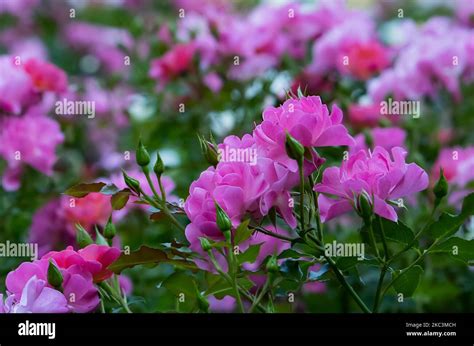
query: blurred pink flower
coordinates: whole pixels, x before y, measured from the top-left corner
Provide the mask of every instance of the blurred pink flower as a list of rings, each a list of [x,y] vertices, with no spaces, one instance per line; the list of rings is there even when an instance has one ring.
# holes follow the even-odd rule
[[[354,14],[348,18],[342,23],[335,26],[321,36],[315,43],[313,49],[313,63],[308,67],[309,71],[320,75],[327,74],[336,69],[344,75],[349,75],[364,80],[388,66],[389,62],[388,51],[382,46],[377,38],[374,20],[363,14]]]
[[[439,172],[441,167],[448,182],[451,191],[448,197],[449,203],[456,206],[460,206],[462,199],[474,190],[473,188],[468,186],[474,181],[474,147],[470,146],[465,148],[459,147],[446,148],[442,149],[431,171],[431,184],[434,185],[439,178]]]
[[[92,226],[96,224],[105,224],[112,212],[110,201],[110,196],[99,193],[91,193],[86,196],[81,198],[65,197],[61,199],[61,207],[64,212],[64,216],[67,221],[72,232],[74,232],[74,226],[77,222],[88,231],[92,231]]]
[[[128,55],[123,49],[131,50],[133,45],[133,38],[127,30],[113,27],[96,25],[83,22],[72,22],[65,27],[64,34],[67,41],[75,48],[80,50],[84,50],[98,59],[103,65],[108,72],[122,72],[128,69],[124,59]]]
[[[329,167],[324,171],[321,183],[315,185],[314,190],[321,193],[318,198],[322,220],[325,222],[354,208],[358,208],[358,197],[363,194],[372,206],[375,214],[396,222],[398,218],[396,211],[388,202],[424,190],[428,185],[428,176],[424,170],[414,163],[407,164],[404,159],[407,153],[404,149],[396,147],[391,150],[392,155],[381,147],[376,147],[373,151],[362,150],[349,156],[348,160],[342,162],[341,167]]]
[[[36,90],[43,91],[51,91],[60,93],[66,91],[67,87],[67,77],[64,71],[60,69],[54,65],[45,61],[41,61],[34,58],[30,58],[24,63],[24,68],[30,77]]]
[[[372,104],[365,105],[361,104],[353,104],[349,105],[348,112],[350,122],[355,128],[373,127],[377,125],[382,117],[380,104]]]
[[[425,96],[434,97],[441,88],[447,90],[456,100],[460,100],[460,82],[464,80],[468,83],[473,80],[474,61],[471,57],[474,47],[472,40],[472,30],[460,26],[447,18],[435,17],[430,19],[412,35],[409,41],[400,51],[392,68],[387,69],[379,76],[368,83],[368,91],[371,98],[374,102],[380,102],[390,95],[397,100],[406,100],[420,99]],[[446,32],[451,33],[446,36]]]
[[[32,81],[30,77],[20,65],[15,64],[15,60],[13,56],[8,56],[4,55],[0,57],[0,73],[2,77],[0,80],[0,109],[7,113],[19,114],[25,106],[30,104],[35,98]],[[36,96],[37,101],[40,99]]]
[[[395,147],[400,147],[405,148],[405,143],[406,133],[403,129],[395,127],[389,128],[374,128],[368,133],[372,137],[373,147],[379,146],[383,148],[388,151]],[[354,137],[356,144],[350,147],[350,153],[352,154],[356,153],[361,150],[365,150],[369,149],[367,145],[365,135],[361,133]]]
[[[377,41],[369,41],[367,42],[357,42],[350,44],[340,54],[347,57],[347,64],[344,64],[344,57],[340,57],[338,60],[339,64],[337,66],[340,73],[343,74],[350,75],[360,80],[366,80],[386,68],[389,64],[388,50]]]
[[[8,117],[0,120],[0,142],[3,144],[0,147],[0,155],[7,161],[8,167],[4,173],[2,184],[6,190],[15,190],[19,188],[20,184],[21,169],[24,164],[29,165],[46,175],[52,175],[53,171],[53,166],[56,160],[55,147],[64,141],[64,137],[57,122],[42,115],[26,115],[22,117]]]
[[[150,77],[156,79],[158,83],[158,88],[162,88],[171,80],[180,74],[185,72],[191,68],[193,56],[194,56],[195,48],[193,44],[177,44],[162,56],[151,61],[151,65],[149,73]]]

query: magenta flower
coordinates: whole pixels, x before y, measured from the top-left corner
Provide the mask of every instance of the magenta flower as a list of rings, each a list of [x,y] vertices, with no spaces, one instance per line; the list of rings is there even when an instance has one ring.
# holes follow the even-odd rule
[[[81,224],[85,229],[91,231],[94,224],[105,224],[112,212],[112,209],[110,203],[110,196],[99,193],[91,193],[86,196],[81,198],[77,198],[65,197],[61,199],[61,208],[63,211],[64,216],[69,226],[67,227],[73,232],[75,232],[74,225],[77,223]]]
[[[373,21],[365,15],[359,13],[351,16],[338,25],[336,25],[326,32],[315,42],[313,50],[313,57],[314,61],[309,68],[310,71],[317,74],[324,75],[336,70],[343,75],[348,75],[358,79],[365,80],[389,65],[389,57],[388,50],[379,43],[375,30],[375,26]]]
[[[229,313],[233,312],[236,306],[236,301],[234,297],[230,296],[226,296],[221,299],[216,298],[216,297],[212,295],[207,298],[209,299],[208,300],[210,305],[210,309],[212,312],[221,313]]]
[[[254,129],[254,135],[260,155],[271,159],[282,164],[292,172],[298,172],[297,162],[287,156],[285,148],[285,143],[286,131],[290,134],[302,144],[306,147],[316,147],[350,145],[354,143],[353,138],[349,135],[347,130],[342,123],[343,112],[334,104],[331,115],[327,107],[322,103],[320,97],[314,96],[309,96],[298,99],[290,99],[284,102],[284,104],[277,108],[271,107],[266,109],[263,114],[263,122]]]
[[[125,54],[120,46],[126,47],[128,50],[132,49],[133,42],[133,38],[127,30],[108,26],[94,25],[84,22],[74,22],[67,25],[64,30],[64,35],[70,45],[79,50],[85,50],[98,59],[107,71],[112,72],[119,72],[127,69],[128,65],[124,64],[124,60]]]
[[[151,67],[149,73],[150,76],[158,81],[158,87],[162,88],[172,79],[188,70],[191,66],[195,50],[194,44],[177,44],[169,51],[161,57],[151,61]]]
[[[257,167],[237,162],[223,163],[219,164],[217,168],[210,167],[202,173],[199,179],[191,184],[190,189],[190,195],[186,201],[185,208],[187,214],[191,222],[186,229],[186,236],[191,243],[191,249],[199,251],[200,247],[198,238],[204,236],[217,240],[224,240],[223,235],[216,225],[216,219],[215,202],[217,202],[227,213],[231,219],[234,227],[238,226],[247,212],[253,212],[258,210],[258,200],[268,187],[263,175]]]
[[[471,146],[466,148],[459,147],[445,148],[441,151],[431,171],[431,182],[433,186],[438,181],[440,168],[443,168],[444,175],[452,190],[448,198],[449,203],[456,206],[460,206],[462,199],[474,190],[469,185],[474,179],[474,147]]]
[[[47,292],[49,297],[55,297],[61,300],[57,294],[51,292],[50,290],[58,292],[65,301],[68,309],[73,312],[88,312],[92,311],[98,306],[99,302],[98,292],[93,283],[92,274],[88,271],[94,267],[94,264],[87,266],[88,263],[73,251],[72,248],[67,248],[61,256],[51,256],[55,264],[60,270],[63,276],[63,294],[55,290],[47,283],[47,275],[49,263],[49,258],[45,258],[32,262],[24,262],[18,268],[7,275],[6,282],[6,287],[9,294],[8,301],[13,301],[13,305],[22,298],[25,292],[29,292],[27,286],[34,276],[36,281],[43,281],[47,286]],[[100,265],[95,264],[96,270]],[[58,262],[53,257],[63,262]]]
[[[12,313],[66,313],[70,311],[67,301],[64,294],[52,288],[48,287],[47,282],[44,280],[39,279],[35,276],[32,276],[25,285],[18,300],[19,301],[10,301],[9,312]]]
[[[326,169],[323,174],[322,182],[315,186],[314,190],[321,193],[318,200],[321,211],[321,217],[324,222],[328,221],[335,217],[358,207],[358,197],[363,194],[373,207],[374,213],[389,220],[397,221],[398,217],[396,212],[389,202],[423,190],[428,186],[428,176],[424,170],[414,163],[407,164],[405,160],[406,152],[403,148],[396,147],[391,150],[391,156],[383,147],[376,147],[373,152],[362,150],[351,156],[338,167],[331,167]]]
[[[406,133],[403,129],[395,127],[389,128],[375,128],[370,131],[370,135],[372,138],[373,143],[373,147],[379,146],[383,148],[388,151],[395,147],[400,147],[405,148],[405,143]],[[367,145],[365,135],[361,133],[354,137],[356,144],[350,147],[350,154],[356,153],[362,149],[365,150],[369,149]]]
[[[69,223],[64,216],[64,211],[62,207],[61,199],[54,199],[45,204],[36,211],[33,216],[29,232],[29,242],[38,244],[38,256],[42,256],[53,249],[58,244],[74,244],[75,240],[74,225]]]
[[[400,51],[392,68],[386,70],[378,77],[370,81],[368,88],[369,94],[373,101],[379,102],[389,95],[398,100],[406,100],[420,99],[424,96],[435,97],[441,86],[455,97],[458,101],[460,97],[460,81],[472,82],[474,67],[474,59],[471,59],[472,55],[472,31],[460,26],[446,18],[434,17],[426,22],[423,26],[411,34],[410,40]],[[451,33],[446,36],[446,32]]]
[[[54,251],[50,252],[42,257],[42,259],[53,259],[58,264],[59,268],[67,269],[73,266],[78,266],[83,271],[92,275],[94,282],[100,282],[111,277],[113,273],[106,268],[116,260],[117,260],[120,255],[120,250],[116,248],[102,245],[91,244],[84,248],[77,251],[77,252],[73,250],[72,246],[67,247],[66,249],[58,252]]]
[[[62,271],[64,277],[63,292],[68,301],[68,305],[71,309],[73,311],[77,313],[84,313],[93,311],[98,306],[100,301],[97,289],[94,285],[91,274],[83,271],[77,266],[72,266],[66,271]]]
[[[36,90],[41,91],[51,91],[60,93],[66,91],[67,87],[67,77],[64,71],[52,64],[47,62],[38,60],[33,57],[25,62],[24,68],[30,77]]]
[[[343,56],[338,59],[339,64],[336,66],[341,74],[350,75],[360,80],[366,80],[387,67],[390,63],[388,50],[375,40],[364,42],[356,42],[349,44],[340,54]],[[344,59],[347,55],[348,63],[344,65]]]
[[[20,65],[16,65],[13,57],[4,55],[0,57],[0,72],[2,77],[0,80],[0,110],[13,114],[19,114],[25,106],[35,99],[32,80]]]
[[[31,166],[44,174],[49,175],[53,174],[53,166],[56,160],[55,147],[64,141],[64,137],[57,122],[42,115],[27,115],[22,117],[8,117],[4,119],[0,119],[0,142],[3,144],[0,147],[0,154],[7,162],[8,166],[2,178],[2,182],[5,189],[10,190],[15,190],[19,188],[20,184],[20,179],[23,165],[27,164]]]

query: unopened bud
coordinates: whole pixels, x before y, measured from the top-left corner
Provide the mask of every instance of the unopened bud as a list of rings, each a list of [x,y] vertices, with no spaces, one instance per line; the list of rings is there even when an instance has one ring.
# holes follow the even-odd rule
[[[112,221],[112,217],[110,216],[106,225],[105,224],[104,232],[104,236],[105,238],[110,240],[113,239],[116,234],[116,230],[115,226]]]
[[[448,184],[446,179],[442,168],[440,168],[440,176],[437,182],[434,187],[433,191],[435,195],[437,200],[439,201],[448,194]]]
[[[141,141],[141,139],[138,144],[138,147],[136,151],[136,161],[139,166],[144,167],[148,166],[148,165],[150,162],[150,158],[149,154],[147,150]]]
[[[285,146],[287,155],[291,158],[299,162],[302,162],[304,155],[305,149],[304,151],[304,146],[287,132],[286,135],[286,139]]]
[[[154,171],[154,172],[158,178],[163,174],[164,170],[164,164],[161,157],[157,151],[157,158],[153,169]]]
[[[82,248],[94,243],[93,239],[91,237],[87,231],[79,224],[75,224],[76,232],[76,242],[79,247]]]
[[[52,286],[57,289],[61,289],[61,288],[63,281],[63,277],[58,267],[53,263],[51,259],[50,259],[48,268],[47,277],[48,283]]]
[[[122,170],[124,181],[126,184],[130,189],[138,194],[140,194],[140,183],[138,180],[131,177],[123,170]]]
[[[201,248],[206,252],[210,251],[212,248],[212,246],[208,239],[204,237],[199,237]]]

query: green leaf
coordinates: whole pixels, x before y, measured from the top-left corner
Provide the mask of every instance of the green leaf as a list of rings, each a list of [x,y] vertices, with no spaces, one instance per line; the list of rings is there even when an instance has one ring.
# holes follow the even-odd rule
[[[378,241],[382,241],[382,236],[380,224],[381,223],[384,231],[385,239],[390,242],[395,242],[401,244],[405,246],[411,244],[414,239],[414,234],[412,230],[406,225],[400,221],[397,223],[377,216],[372,223],[376,238]]]
[[[462,215],[466,218],[470,216],[474,215],[474,193],[472,193],[470,194],[464,198],[462,208],[461,215]]]
[[[136,251],[127,254],[123,252],[119,259],[107,268],[115,273],[118,274],[125,269],[133,267],[137,265],[155,264],[164,263],[168,263],[194,270],[198,269],[197,268],[194,263],[182,260],[169,258],[169,256],[163,251],[158,249],[154,249],[146,246],[142,246]]]
[[[335,259],[335,260],[337,267],[342,271],[347,271],[351,269],[360,264],[370,265],[374,266],[378,266],[379,264],[377,260],[373,258],[373,259],[366,258],[362,259],[359,259],[359,257],[339,257]]]
[[[90,193],[96,192],[100,192],[101,190],[106,184],[101,182],[97,182],[99,183],[89,183],[91,184],[84,183],[78,184],[73,186],[65,191],[65,194],[71,196],[79,198],[85,197],[86,196]]]
[[[282,265],[280,267],[280,271],[282,272],[283,276],[287,278],[292,280],[299,281],[305,280],[306,276],[306,274],[305,274],[300,266],[300,262],[295,260],[289,259],[285,261],[284,261]]]
[[[456,237],[452,237],[442,243],[435,246],[428,252],[433,253],[443,253],[449,255],[453,258],[461,261],[466,264],[474,264],[474,240],[467,240],[460,238]]]
[[[189,275],[182,271],[178,271],[171,275],[161,283],[160,287],[165,287],[171,292],[175,294],[176,296],[182,293],[186,294],[185,295],[185,299],[196,299],[196,284],[193,278]]]
[[[428,233],[432,235],[433,237],[442,239],[447,238],[456,233],[464,222],[465,218],[461,215],[453,215],[446,213],[442,213],[438,220],[430,225],[428,229]]]
[[[127,188],[116,193],[111,197],[111,201],[112,209],[115,210],[120,210],[127,204],[131,191]]]
[[[423,270],[421,266],[416,265],[405,271],[399,271],[392,274],[392,279],[396,279],[393,286],[397,293],[403,293],[404,297],[408,297],[412,296],[419,284]]]
[[[219,276],[213,275],[213,277],[210,281],[213,283],[209,285],[209,287],[205,293],[205,295],[214,295],[216,298],[221,299],[226,296],[234,296],[235,294],[232,286],[228,282],[228,281],[223,278]],[[239,278],[237,281],[239,286],[247,290],[256,285],[253,282],[246,278]],[[208,282],[209,284],[209,279]]]
[[[429,226],[428,231],[433,237],[442,239],[447,238],[456,233],[469,216],[474,215],[474,193],[471,193],[464,199],[461,213],[458,215],[452,215],[447,213],[443,213],[436,222],[434,222]]]
[[[236,230],[235,233],[234,241],[235,245],[239,245],[240,244],[244,241],[248,239],[252,235],[253,231],[251,228],[250,230],[248,226],[251,219],[247,219],[240,224]]]
[[[253,245],[249,247],[246,251],[238,255],[237,254],[238,263],[241,264],[248,262],[251,263],[255,262],[259,253],[260,249],[260,248],[263,243]]]
[[[280,259],[287,258],[291,258],[298,259],[304,257],[304,255],[292,249],[287,249],[285,250],[279,254],[277,258]]]

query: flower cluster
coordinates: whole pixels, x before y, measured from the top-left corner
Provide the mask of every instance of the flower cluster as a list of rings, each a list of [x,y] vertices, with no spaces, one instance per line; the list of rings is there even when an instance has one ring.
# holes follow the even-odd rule
[[[385,70],[380,76],[369,82],[368,87],[369,95],[375,102],[379,102],[391,94],[397,100],[410,99],[418,99],[424,96],[434,97],[441,87],[449,92],[455,99],[460,100],[460,83],[463,79],[467,83],[472,82],[474,75],[474,61],[473,57],[474,45],[472,40],[473,30],[460,26],[456,23],[446,18],[432,18],[421,27],[411,26],[410,38],[405,45],[400,48],[393,67]],[[445,35],[447,31],[451,35]]]
[[[23,62],[20,57],[6,56],[0,56],[0,69],[2,77],[0,84],[0,112],[7,114],[0,119],[0,155],[8,162],[8,167],[2,177],[2,185],[7,190],[15,190],[19,188],[22,171],[26,164],[47,175],[53,175],[53,166],[56,161],[55,148],[64,141],[64,137],[57,122],[47,117],[46,114],[51,107],[54,96],[65,91],[67,87],[67,79],[64,71],[47,62],[31,58]]]
[[[94,311],[99,303],[98,289],[94,285],[110,278],[113,273],[106,268],[120,256],[120,250],[102,245],[92,244],[75,252],[71,246],[61,252],[49,252],[40,259],[33,262],[24,262],[16,269],[8,274],[6,279],[7,295],[5,303],[0,295],[0,312],[11,313],[59,313],[76,312],[81,313]],[[57,270],[54,282],[50,282],[52,277],[51,270],[53,265]]]
[[[318,96],[310,96],[297,99],[289,99],[280,107],[266,109],[263,114],[263,122],[256,127],[252,135],[247,134],[241,138],[230,136],[224,139],[223,144],[219,145],[220,149],[254,152],[257,156],[256,162],[219,162],[216,167],[209,167],[190,187],[190,194],[185,204],[185,210],[191,222],[186,229],[186,236],[194,251],[200,252],[199,237],[207,237],[217,241],[224,238],[216,223],[216,214],[215,203],[219,204],[228,215],[235,229],[248,214],[258,221],[273,208],[281,215],[290,227],[296,228],[296,220],[292,210],[294,204],[289,191],[299,183],[298,164],[295,159],[289,157],[285,148],[286,134],[288,133],[305,146],[310,147],[337,146],[353,144],[353,140],[342,123],[342,113],[335,105],[331,114]],[[324,161],[313,151],[305,161],[303,169],[306,176],[312,173]]]

